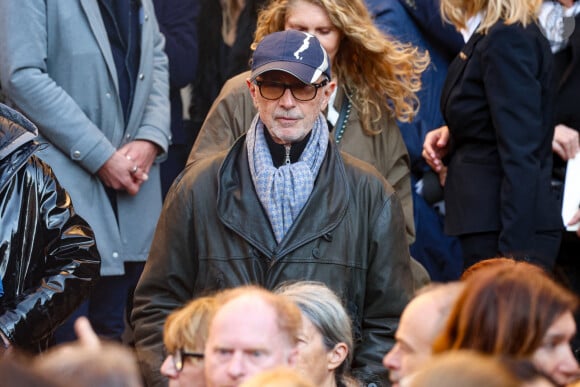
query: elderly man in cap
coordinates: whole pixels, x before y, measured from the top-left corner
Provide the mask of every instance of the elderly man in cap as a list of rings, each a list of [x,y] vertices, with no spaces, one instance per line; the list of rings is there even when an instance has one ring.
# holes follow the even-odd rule
[[[381,365],[381,355],[390,350],[399,316],[413,292],[409,255],[401,205],[391,186],[373,167],[346,154],[341,154],[329,138],[327,123],[321,112],[326,106],[335,88],[327,54],[314,36],[298,31],[281,31],[267,36],[258,45],[253,56],[251,76],[247,83],[258,112],[246,134],[239,138],[231,149],[200,160],[190,165],[168,194],[157,228],[149,258],[136,290],[133,315],[137,352],[150,384],[157,384],[155,373],[163,359],[161,339],[163,321],[172,310],[205,292],[247,284],[257,284],[269,289],[288,280],[314,280],[324,282],[342,298],[353,322],[356,347],[353,364],[354,373],[367,382],[381,384],[386,380],[386,371]]]

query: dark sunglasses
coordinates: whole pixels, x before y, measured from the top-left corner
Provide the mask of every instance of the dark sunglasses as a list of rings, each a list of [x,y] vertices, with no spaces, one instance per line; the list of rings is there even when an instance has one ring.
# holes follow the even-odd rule
[[[301,82],[290,84],[272,81],[259,80],[255,80],[255,83],[258,87],[262,97],[268,100],[276,100],[282,97],[288,88],[294,98],[299,101],[308,101],[312,100],[316,97],[318,89],[328,84],[328,80],[325,80],[318,83],[310,84],[306,84]]]

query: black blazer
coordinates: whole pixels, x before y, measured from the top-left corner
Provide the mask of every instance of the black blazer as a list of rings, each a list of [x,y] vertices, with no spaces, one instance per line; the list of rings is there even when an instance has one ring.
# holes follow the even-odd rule
[[[562,224],[555,196],[551,189],[553,118],[553,87],[552,80],[553,60],[548,43],[535,23],[524,27],[520,24],[506,25],[498,22],[486,35],[474,34],[450,66],[441,99],[442,112],[450,131],[452,150],[445,189],[446,217],[446,232],[452,235],[472,234],[482,232],[499,232],[499,254],[527,255],[532,248],[536,231],[561,229]]]
[[[564,124],[580,132],[580,111],[579,107],[580,91],[580,15],[575,17],[575,23],[576,27],[569,39],[569,45],[564,49],[555,54],[555,66],[554,70],[556,86],[555,109],[555,124]],[[555,177],[563,181],[566,163],[559,156],[555,155],[554,163],[555,171]]]

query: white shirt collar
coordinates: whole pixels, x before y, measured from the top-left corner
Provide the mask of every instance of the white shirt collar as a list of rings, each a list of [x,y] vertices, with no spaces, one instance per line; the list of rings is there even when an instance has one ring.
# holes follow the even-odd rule
[[[467,42],[471,37],[481,22],[483,18],[483,13],[480,12],[469,19],[466,24],[466,28],[460,31],[463,36],[465,42]]]

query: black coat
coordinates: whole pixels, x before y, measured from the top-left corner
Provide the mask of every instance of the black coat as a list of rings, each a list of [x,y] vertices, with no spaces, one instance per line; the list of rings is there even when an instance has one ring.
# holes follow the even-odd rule
[[[486,35],[474,34],[449,68],[441,102],[442,110],[451,135],[452,150],[445,189],[446,217],[445,222],[446,232],[452,235],[474,234],[484,232],[499,232],[498,254],[520,257],[533,256],[535,232],[560,229],[562,224],[555,196],[551,189],[550,179],[552,168],[553,109],[552,56],[548,43],[534,23],[524,28],[521,24],[506,25],[497,22]]]
[[[69,196],[59,184],[49,166],[33,155],[38,146],[30,140],[36,135],[31,132],[32,123],[23,121],[16,123],[12,120],[23,118],[1,105],[0,110],[0,276],[4,293],[0,298],[0,331],[16,346],[26,350],[38,351],[45,347],[47,340],[58,325],[65,321],[89,293],[91,287],[99,278],[100,259],[92,230],[82,218],[75,213]]]
[[[556,92],[555,103],[555,124],[564,124],[580,132],[580,110],[578,104],[580,93],[580,15],[575,17],[575,23],[576,27],[569,40],[569,45],[564,49],[554,55],[555,69]],[[564,175],[565,163],[559,156],[555,155],[555,160],[554,160],[557,177],[563,179]]]
[[[386,380],[386,371],[380,361],[392,345],[400,314],[413,293],[409,253],[405,235],[405,223],[400,203],[392,188],[373,167],[345,154],[341,154],[332,142],[320,169],[313,191],[304,208],[279,245],[276,241],[270,223],[255,192],[249,169],[244,135],[234,145],[230,151],[207,157],[189,165],[179,183],[169,192],[143,274],[136,289],[133,316],[137,352],[141,362],[149,362],[150,369],[155,372],[163,360],[162,335],[163,322],[169,313],[189,300],[207,292],[252,283],[271,289],[288,280],[311,280],[324,282],[341,297],[352,320],[355,339],[361,343],[355,349],[353,367],[368,381],[378,377]]]

